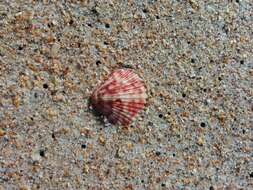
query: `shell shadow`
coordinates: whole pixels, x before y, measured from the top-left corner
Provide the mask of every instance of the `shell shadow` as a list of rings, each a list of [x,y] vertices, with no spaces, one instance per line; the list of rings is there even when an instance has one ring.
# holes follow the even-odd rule
[[[96,118],[100,123],[104,125],[105,124],[104,120],[104,116],[99,112],[95,109],[94,108],[92,104],[91,97],[88,99],[88,106],[89,110]]]

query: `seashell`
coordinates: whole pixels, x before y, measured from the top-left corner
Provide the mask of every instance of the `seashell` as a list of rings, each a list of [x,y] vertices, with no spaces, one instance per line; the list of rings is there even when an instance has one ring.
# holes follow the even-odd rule
[[[114,124],[129,125],[137,114],[145,107],[147,95],[145,85],[142,79],[130,69],[117,69],[110,74],[107,80],[97,87],[91,96],[91,103],[93,108],[96,112],[105,116],[110,123]]]

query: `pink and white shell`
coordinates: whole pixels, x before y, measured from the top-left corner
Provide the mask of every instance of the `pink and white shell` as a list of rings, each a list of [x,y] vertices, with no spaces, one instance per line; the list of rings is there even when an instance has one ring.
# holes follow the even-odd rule
[[[138,113],[145,107],[147,95],[145,85],[142,79],[135,73],[130,69],[117,69],[110,74],[107,80],[102,83],[101,85],[96,88],[91,97],[91,103],[96,112],[100,113],[107,118],[110,123],[114,124],[129,125]]]

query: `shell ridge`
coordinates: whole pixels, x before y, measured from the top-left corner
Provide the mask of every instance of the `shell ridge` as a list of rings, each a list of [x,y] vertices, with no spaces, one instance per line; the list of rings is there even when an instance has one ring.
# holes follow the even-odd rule
[[[121,110],[119,109],[121,109],[125,110],[123,111],[124,113],[126,109],[128,113],[129,112],[135,112],[143,108],[144,108],[145,104],[141,103],[140,104],[139,103],[137,107],[137,105],[133,106],[131,106],[131,107],[126,104],[124,106],[123,104],[119,105],[114,105],[114,107],[113,108]]]
[[[113,108],[113,112],[112,115],[113,115],[119,120],[127,120],[131,121],[131,117],[120,110]]]
[[[108,91],[104,90],[100,90],[102,91],[98,94],[101,96],[105,95],[106,94],[111,94],[109,95],[118,94],[123,94],[136,93],[134,94],[141,93],[139,94],[144,93],[145,93],[145,88],[141,86],[137,86],[139,87],[134,87],[126,89],[120,88],[113,90]]]
[[[109,96],[105,96],[99,97],[104,101],[108,101],[120,99],[123,101],[123,100],[127,102],[137,99],[137,100],[142,99],[147,97],[146,94],[142,93],[144,94],[139,94],[135,95],[131,94],[127,95],[128,94],[124,94],[117,96],[113,96],[107,95]]]
[[[112,95],[123,94],[138,94],[138,93],[140,94],[144,92],[145,91],[141,88],[133,88],[131,89],[123,89],[107,90],[100,90],[102,91],[97,94],[100,96]]]
[[[139,106],[141,107],[137,108],[139,107],[134,107],[130,108],[127,104],[119,106],[113,106],[113,111],[118,110],[116,111],[121,111],[123,113],[127,116],[127,115],[134,116],[132,115],[136,113],[139,113],[137,112],[141,109],[138,108],[142,108],[143,108],[144,104],[142,105]],[[129,114],[129,113],[133,113],[133,114]]]
[[[111,84],[109,83],[114,84],[113,87],[110,88],[110,92],[111,91],[122,89],[128,90],[128,88],[132,89],[139,88],[141,86],[143,86],[143,81],[141,81],[138,77],[137,79],[130,81],[132,82],[127,82],[123,84],[121,83],[123,82],[116,79],[109,80],[108,82],[103,84],[102,86],[98,89],[102,91],[101,93],[107,90],[109,85]]]

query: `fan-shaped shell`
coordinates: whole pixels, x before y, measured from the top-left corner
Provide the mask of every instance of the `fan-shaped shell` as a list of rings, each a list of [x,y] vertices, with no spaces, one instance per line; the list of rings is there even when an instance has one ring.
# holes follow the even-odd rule
[[[110,123],[116,124],[116,123],[124,125],[129,125],[135,116],[144,108],[146,101],[147,95],[145,86],[143,80],[136,74],[130,69],[118,69],[113,71],[106,81],[96,88],[91,97],[91,102],[94,109],[98,112],[106,117]]]

